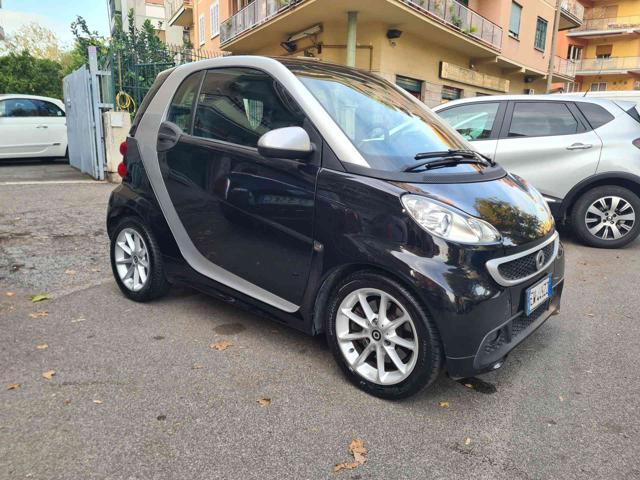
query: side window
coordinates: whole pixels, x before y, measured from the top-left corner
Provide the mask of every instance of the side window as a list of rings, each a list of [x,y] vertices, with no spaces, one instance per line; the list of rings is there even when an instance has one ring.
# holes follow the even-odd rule
[[[18,99],[8,99],[3,102],[4,106],[0,111],[0,115],[4,117],[35,117],[39,116],[38,107],[31,99],[16,98]]]
[[[302,126],[304,118],[300,113],[294,113],[287,103],[282,91],[276,87],[275,79],[262,72],[246,68],[226,68],[207,71],[198,100],[193,135],[253,147],[257,146],[258,139],[265,133],[273,129],[291,126]]]
[[[594,104],[585,102],[576,102],[576,104],[589,123],[594,130],[614,119],[614,116],[607,111],[606,109],[599,105]]]
[[[41,100],[34,100],[34,103],[38,106],[39,116],[44,117],[64,117],[65,115],[64,111],[56,105],[50,102],[45,101]]]
[[[579,123],[570,111],[566,104],[559,102],[524,102],[515,104],[511,123],[507,137],[532,137],[556,135],[568,135],[577,133],[579,129]]]
[[[439,115],[453,128],[468,140],[480,140],[490,138],[495,122],[500,103],[472,103],[474,104],[463,105],[455,107],[439,112]]]
[[[202,72],[198,72],[186,78],[176,92],[172,100],[167,117],[167,120],[179,126],[185,133],[191,133],[191,123],[194,105],[203,74]]]

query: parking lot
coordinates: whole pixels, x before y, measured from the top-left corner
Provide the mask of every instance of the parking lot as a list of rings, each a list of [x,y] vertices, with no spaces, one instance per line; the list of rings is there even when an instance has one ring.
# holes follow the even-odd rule
[[[313,338],[187,289],[174,290],[169,297],[145,305],[125,300],[111,277],[105,223],[106,202],[113,185],[89,181],[66,165],[32,162],[0,164],[0,478],[65,479],[261,478],[590,479],[640,478],[638,462],[640,391],[638,379],[640,240],[622,250],[600,250],[584,247],[565,236],[567,267],[562,309],[510,355],[502,370],[458,383],[442,375],[430,389],[404,402],[390,402],[371,397],[351,386],[341,374],[322,337]],[[368,461],[354,469],[334,473],[334,465],[352,460],[347,447],[354,438],[364,441]],[[220,352],[209,345],[226,340],[232,345]],[[33,304],[31,295],[47,294],[52,298]],[[53,370],[50,381],[42,376]]]

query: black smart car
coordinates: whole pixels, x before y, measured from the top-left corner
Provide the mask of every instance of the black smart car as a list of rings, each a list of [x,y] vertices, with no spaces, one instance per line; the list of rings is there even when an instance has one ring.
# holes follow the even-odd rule
[[[223,299],[252,309],[309,334],[325,333],[337,361],[352,382],[369,393],[386,398],[408,397],[433,381],[443,367],[454,379],[499,368],[509,352],[559,309],[564,273],[563,251],[546,202],[534,188],[471,149],[470,145],[414,98],[392,84],[372,74],[340,66],[304,60],[236,56],[188,64],[161,73],[140,108],[127,141],[123,144],[122,183],[111,195],[107,220],[113,273],[122,292],[135,301],[148,301],[166,293],[171,284],[185,284]]]

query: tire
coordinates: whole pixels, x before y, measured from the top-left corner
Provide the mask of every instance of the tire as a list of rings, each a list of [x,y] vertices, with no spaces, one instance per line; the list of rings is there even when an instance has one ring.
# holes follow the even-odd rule
[[[640,233],[640,198],[633,192],[625,188],[617,186],[600,186],[592,189],[583,194],[576,202],[572,210],[571,221],[573,231],[581,242],[589,246],[600,248],[621,248],[636,239]],[[611,209],[615,200],[618,206],[614,214]],[[598,216],[592,207],[601,212],[603,216]],[[615,223],[603,222],[599,219],[607,220],[609,218]],[[594,234],[589,230],[600,227]],[[619,238],[614,238],[619,234]]]
[[[165,275],[161,251],[151,231],[137,217],[127,216],[118,221],[111,236],[110,254],[112,271],[115,279],[120,289],[129,299],[139,302],[146,302],[160,297],[166,294],[170,287]],[[134,246],[141,245],[145,249],[138,248],[133,250],[133,255],[125,253],[127,248],[131,251],[131,243],[128,239],[132,239]],[[135,235],[139,236],[140,242],[135,242]],[[123,267],[128,272],[123,277]],[[127,275],[133,266],[131,276]],[[146,273],[146,279],[142,273],[143,269]],[[134,282],[137,277],[138,283]]]
[[[330,348],[337,362],[351,383],[370,394],[384,399],[397,400],[411,396],[431,384],[437,377],[443,364],[441,343],[437,329],[420,303],[407,289],[397,282],[375,272],[365,271],[352,274],[340,282],[334,289],[328,301],[326,321],[326,331]],[[363,295],[373,314],[377,315],[382,294],[387,296],[387,320],[373,318],[370,323],[365,320],[366,314],[360,300],[350,307],[359,292]],[[392,327],[391,322],[399,319],[404,314],[408,314],[410,321],[402,323],[392,330],[385,332],[385,326]],[[368,332],[351,318],[344,315],[344,309],[358,316],[358,323],[364,321],[369,327]],[[383,351],[383,375],[380,374],[377,351]],[[371,353],[365,355],[364,361],[358,362],[366,348],[372,348]],[[417,346],[417,351],[404,348],[404,344]],[[364,337],[356,340],[346,339],[345,335]],[[400,361],[406,368],[405,372],[401,371],[396,361]],[[396,360],[392,360],[389,352],[395,351]],[[396,343],[402,341],[403,345]]]

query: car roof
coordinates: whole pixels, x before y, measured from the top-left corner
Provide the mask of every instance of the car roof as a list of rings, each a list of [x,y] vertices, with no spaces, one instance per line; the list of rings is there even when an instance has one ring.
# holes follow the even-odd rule
[[[9,94],[0,94],[0,99],[18,98],[33,99],[34,99],[57,102],[62,102],[62,100],[60,99],[55,98],[51,97],[40,96],[25,94],[15,94],[11,93]]]
[[[574,94],[564,94],[560,95],[556,94],[526,95],[527,94],[513,95],[499,95],[483,96],[470,98],[466,98],[455,100],[433,107],[433,110],[437,111],[454,105],[472,103],[496,101],[559,101],[563,102],[570,101],[578,101],[597,104],[607,107],[615,106],[615,102],[611,100],[607,99],[591,97],[585,97],[583,93],[576,93]]]

